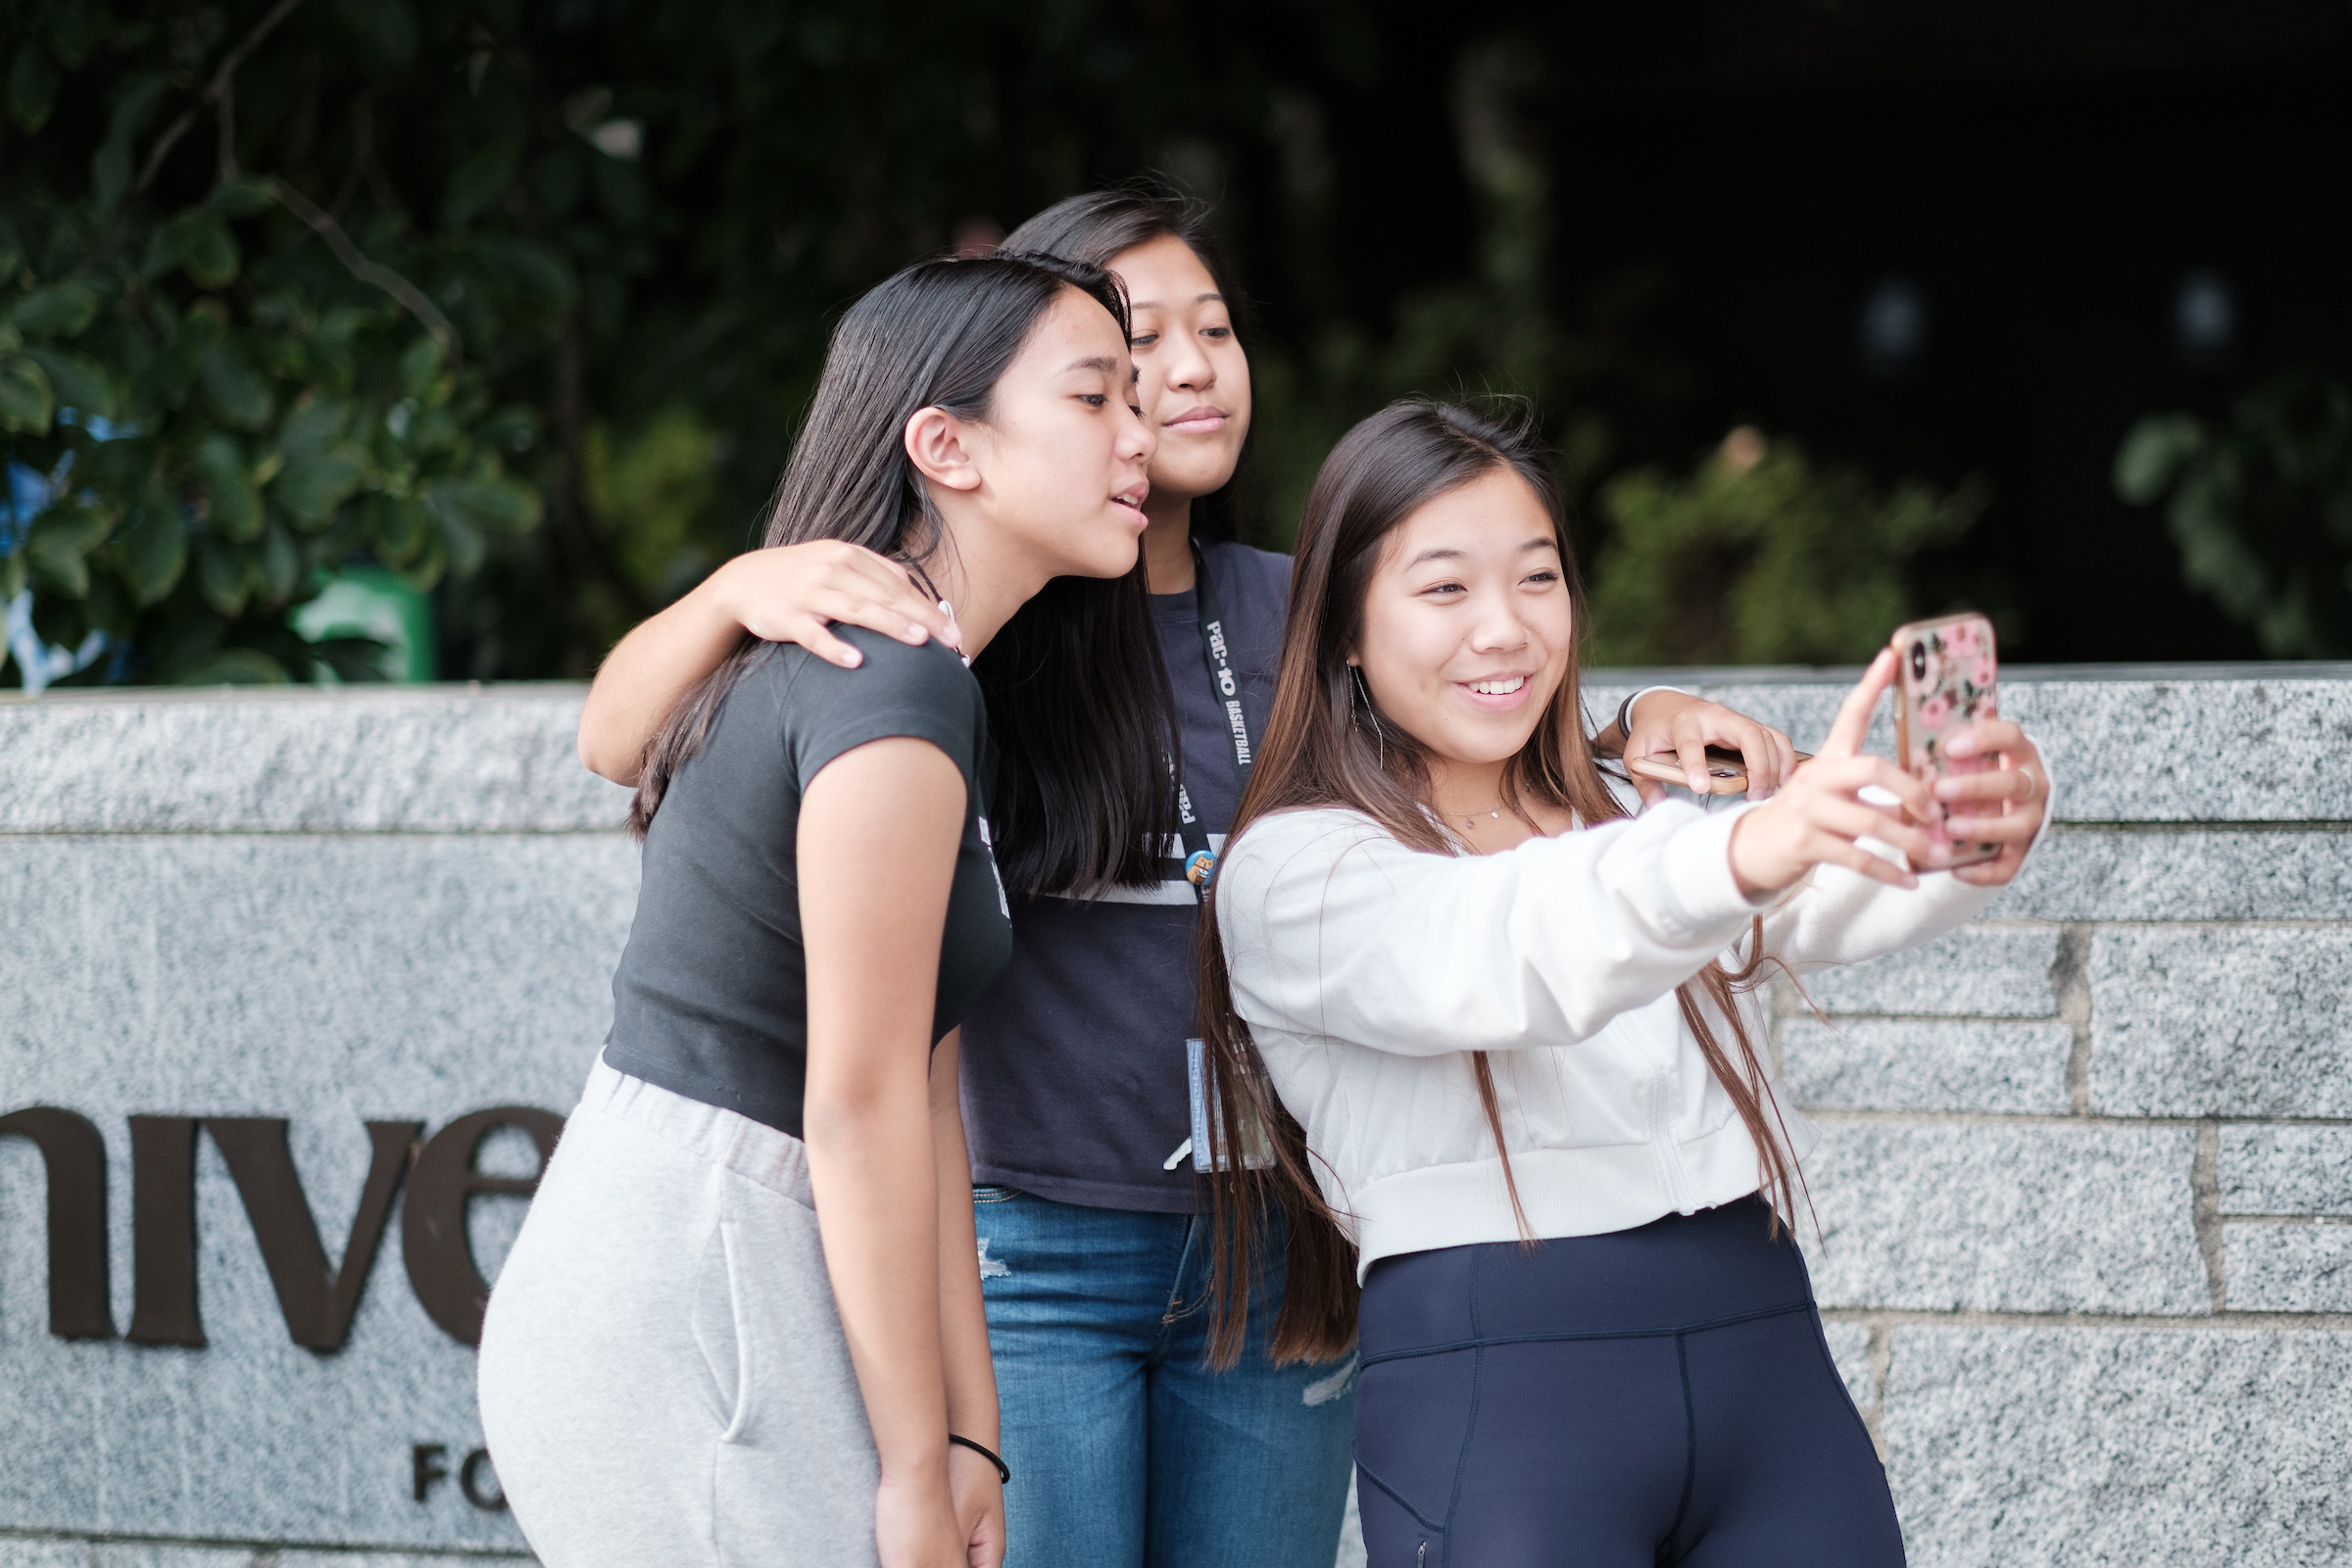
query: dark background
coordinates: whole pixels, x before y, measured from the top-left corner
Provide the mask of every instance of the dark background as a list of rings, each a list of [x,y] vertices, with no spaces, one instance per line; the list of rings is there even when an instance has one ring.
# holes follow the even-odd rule
[[[839,310],[889,272],[1092,186],[1150,175],[1209,200],[1250,295],[1258,416],[1245,502],[1250,535],[1286,547],[1314,466],[1351,421],[1397,395],[1515,392],[1533,399],[1560,449],[1586,564],[1606,578],[1610,481],[1642,469],[1694,477],[1736,424],[1877,485],[1990,495],[1971,532],[1902,564],[1915,610],[1973,604],[1997,612],[2007,658],[2046,662],[2262,658],[2264,642],[2187,582],[2163,508],[2119,501],[2112,469],[2133,421],[2180,409],[2213,420],[2288,367],[2352,380],[2352,7],[2341,1],[1605,0],[1441,6],[1393,0],[299,0],[235,73],[234,162],[332,211],[355,246],[439,302],[466,349],[450,404],[466,437],[416,473],[492,473],[538,495],[535,522],[482,514],[437,544],[381,503],[411,470],[349,446],[359,487],[327,522],[286,512],[271,443],[319,381],[303,337],[328,308],[368,310],[353,398],[388,408],[419,322],[343,270],[286,206],[223,203],[219,138],[197,93],[276,0],[0,0],[10,89],[55,74],[54,107],[0,123],[0,234],[26,257],[19,291],[82,277],[108,302],[78,344],[123,380],[116,447],[70,429],[8,439],[18,472],[49,473],[74,444],[130,499],[65,539],[93,564],[83,599],[35,564],[36,618],[53,645],[104,631],[112,650],[72,681],[302,677],[286,617],[330,572],[374,560],[431,594],[442,678],[583,676],[621,632],[753,540]],[[231,429],[269,514],[259,543],[219,539],[191,455],[226,415],[146,365],[165,326],[206,313],[275,390],[270,420]],[[221,211],[244,260],[235,277],[132,268],[151,232]],[[180,495],[191,566],[110,575],[137,506]],[[118,216],[92,184],[110,123],[143,169],[168,120],[202,111]],[[2221,302],[2218,331],[2182,337],[2183,288]],[[120,106],[154,79],[168,86],[134,124]]]
[[[2352,368],[2352,103],[2346,8],[2315,5],[1898,7],[1673,3],[1554,9],[1522,24],[1546,74],[1538,109],[1555,175],[1553,286],[1569,313],[1613,318],[1650,368],[1595,389],[1618,421],[1617,460],[1682,462],[1739,420],[1799,435],[1817,452],[1857,460],[1879,475],[1989,476],[1995,500],[1966,543],[1930,566],[1988,565],[2021,612],[2009,655],[2043,662],[2259,658],[2254,636],[2187,588],[2158,514],[2117,500],[2109,467],[2131,421],[2161,408],[2219,414],[2235,391],[2289,364]],[[1374,321],[1396,295],[1466,270],[1471,222],[1446,105],[1447,71],[1493,11],[1441,30],[1424,8],[1397,8],[1384,24],[1383,69],[1369,91],[1327,70],[1306,76],[1332,113],[1346,281],[1327,299],[1298,288],[1263,217],[1281,196],[1263,176],[1249,191],[1248,266],[1275,335],[1300,333],[1337,313]],[[1861,315],[1874,287],[1892,275],[1912,279],[1926,304],[1926,340],[1915,364],[1876,367],[1861,344]],[[2195,269],[2220,278],[2235,301],[2235,343],[2222,352],[2185,353],[2174,319],[2182,278]],[[1312,58],[1304,28],[1282,53]]]

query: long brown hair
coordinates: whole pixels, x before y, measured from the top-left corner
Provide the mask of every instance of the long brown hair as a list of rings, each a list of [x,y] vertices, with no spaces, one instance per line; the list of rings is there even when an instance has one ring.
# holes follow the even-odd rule
[[[1365,812],[1403,845],[1431,854],[1457,854],[1457,845],[1429,811],[1430,776],[1422,746],[1375,710],[1347,661],[1361,636],[1367,591],[1391,533],[1427,502],[1498,470],[1524,480],[1550,515],[1578,626],[1584,625],[1582,597],[1553,468],[1529,425],[1452,404],[1397,403],[1355,425],[1325,462],[1304,507],[1272,717],[1231,830],[1236,839],[1258,817],[1297,808],[1337,808]],[[1249,1030],[1235,1013],[1211,893],[1210,917],[1202,922],[1200,1024],[1222,1123],[1210,1129],[1219,1152],[1242,1149],[1244,1117],[1253,1112],[1272,1133],[1275,1160],[1269,1167],[1212,1174],[1212,1363],[1231,1366],[1241,1351],[1266,1220],[1277,1203],[1288,1217],[1288,1281],[1271,1349],[1276,1362],[1331,1359],[1353,1345],[1358,1292],[1352,1248],[1316,1179],[1301,1127],[1275,1099]],[[1677,991],[1682,1015],[1757,1149],[1759,1185],[1778,1215],[1793,1214],[1792,1169],[1768,1077],[1736,1004],[1736,992],[1755,985],[1763,955],[1758,921],[1748,963],[1735,973],[1713,961]],[[1626,815],[1592,750],[1582,714],[1575,646],[1557,695],[1502,779],[1502,802],[1523,816],[1525,801],[1567,809],[1585,826]],[[1523,1241],[1534,1242],[1515,1185],[1492,1064],[1481,1051],[1470,1059]]]

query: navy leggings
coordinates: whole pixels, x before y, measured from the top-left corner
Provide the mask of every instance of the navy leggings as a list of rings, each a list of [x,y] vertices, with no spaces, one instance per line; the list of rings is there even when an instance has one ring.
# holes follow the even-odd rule
[[[1884,1470],[1827,1348],[1801,1255],[1786,1232],[1772,1238],[1763,1201],[1754,1199],[1608,1235],[1519,1244],[1473,1245],[1394,1256],[1376,1263],[1363,1288],[1356,1448],[1361,1518],[1371,1568],[1900,1568],[1904,1551]]]

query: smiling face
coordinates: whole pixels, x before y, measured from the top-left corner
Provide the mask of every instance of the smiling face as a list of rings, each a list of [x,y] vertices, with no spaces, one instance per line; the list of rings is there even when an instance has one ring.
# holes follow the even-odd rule
[[[1402,729],[1429,751],[1434,770],[1480,769],[1505,762],[1523,749],[1552,703],[1568,671],[1574,631],[1572,608],[1552,517],[1528,484],[1505,466],[1427,501],[1388,534],[1367,591],[1360,637],[1350,656],[1384,720]]]
[[[1128,285],[1133,318],[1139,403],[1160,443],[1151,470],[1152,486],[1159,499],[1188,501],[1220,490],[1237,468],[1252,412],[1249,362],[1234,332],[1230,308],[1204,264],[1180,237],[1165,235],[1115,255],[1107,266]]]
[[[992,531],[1046,576],[1118,577],[1136,565],[1154,440],[1134,402],[1133,365],[1116,321],[1100,303],[1066,287],[1037,322],[992,392],[986,417],[964,423],[962,437],[978,481],[973,497]]]

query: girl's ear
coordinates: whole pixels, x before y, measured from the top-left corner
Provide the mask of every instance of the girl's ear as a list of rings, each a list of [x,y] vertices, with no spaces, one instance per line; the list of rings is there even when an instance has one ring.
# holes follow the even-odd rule
[[[905,450],[920,473],[929,481],[952,490],[968,491],[978,489],[982,477],[973,460],[967,424],[936,405],[917,410],[908,419],[903,435]]]

